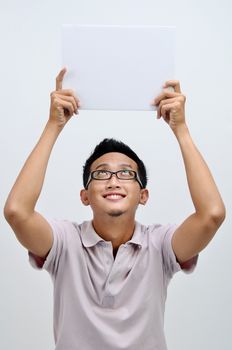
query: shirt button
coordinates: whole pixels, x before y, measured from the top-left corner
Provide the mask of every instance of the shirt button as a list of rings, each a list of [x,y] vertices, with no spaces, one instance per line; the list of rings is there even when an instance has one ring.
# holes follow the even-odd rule
[[[113,307],[114,305],[114,296],[110,295],[106,295],[103,299],[102,304],[103,306],[108,307]]]

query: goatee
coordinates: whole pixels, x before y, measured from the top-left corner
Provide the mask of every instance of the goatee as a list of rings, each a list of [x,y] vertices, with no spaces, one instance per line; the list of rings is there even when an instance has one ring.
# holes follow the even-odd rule
[[[118,217],[124,214],[124,212],[119,210],[115,211],[112,211],[108,213],[109,216],[114,217]]]

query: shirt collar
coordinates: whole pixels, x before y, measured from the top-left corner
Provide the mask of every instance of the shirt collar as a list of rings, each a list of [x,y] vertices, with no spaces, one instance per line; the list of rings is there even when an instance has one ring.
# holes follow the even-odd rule
[[[94,246],[99,242],[107,242],[99,236],[94,229],[92,223],[92,221],[85,221],[82,226],[81,233],[81,238],[83,245],[87,248]],[[142,242],[144,234],[140,223],[136,222],[135,223],[135,229],[132,238],[127,242],[124,244],[134,244],[138,246],[142,247]]]
[[[87,248],[91,247],[95,245],[99,242],[104,240],[98,235],[94,229],[91,221],[85,221],[82,226],[81,233],[81,237],[83,245]]]
[[[142,247],[142,243],[144,235],[143,229],[141,224],[136,221],[135,222],[135,227],[133,235],[131,239],[127,242],[128,244],[131,243],[136,245],[140,247]]]

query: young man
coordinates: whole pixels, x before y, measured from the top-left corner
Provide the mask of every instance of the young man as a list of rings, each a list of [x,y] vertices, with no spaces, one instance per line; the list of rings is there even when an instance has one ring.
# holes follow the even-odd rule
[[[65,68],[57,76],[56,89],[51,95],[50,117],[40,139],[24,165],[10,193],[5,206],[5,216],[22,245],[28,249],[31,263],[38,268],[44,268],[51,274],[54,284],[54,331],[57,350],[114,350],[118,349],[137,350],[165,350],[166,344],[163,329],[163,321],[167,286],[174,273],[182,269],[189,273],[195,266],[199,252],[208,244],[225,218],[225,208],[212,176],[205,162],[193,142],[185,121],[185,98],[181,92],[178,81],[167,81],[162,92],[154,101],[158,108],[157,116],[164,119],[170,127],[179,144],[184,162],[188,184],[195,210],[180,226],[170,225],[155,225],[145,226],[135,221],[135,213],[139,204],[145,205],[148,199],[146,170],[143,163],[129,147],[117,141],[106,139],[100,143],[85,164],[83,173],[84,187],[80,194],[83,205],[90,205],[93,212],[93,221],[79,224],[61,220],[49,222],[34,209],[41,191],[50,154],[57,137],[73,114],[78,114],[79,101],[72,90],[62,90],[62,84]],[[169,90],[170,85],[175,91]]]

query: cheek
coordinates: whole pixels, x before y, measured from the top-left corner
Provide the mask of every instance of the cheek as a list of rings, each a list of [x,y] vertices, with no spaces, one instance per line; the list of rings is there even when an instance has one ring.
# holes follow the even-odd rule
[[[140,193],[136,191],[135,191],[131,193],[128,197],[131,203],[138,204],[139,204],[141,197]]]
[[[101,193],[100,195],[101,189],[98,189],[100,188],[94,186],[94,187],[91,188],[88,193],[88,197],[90,205],[95,203],[99,202],[100,199],[101,201]]]

